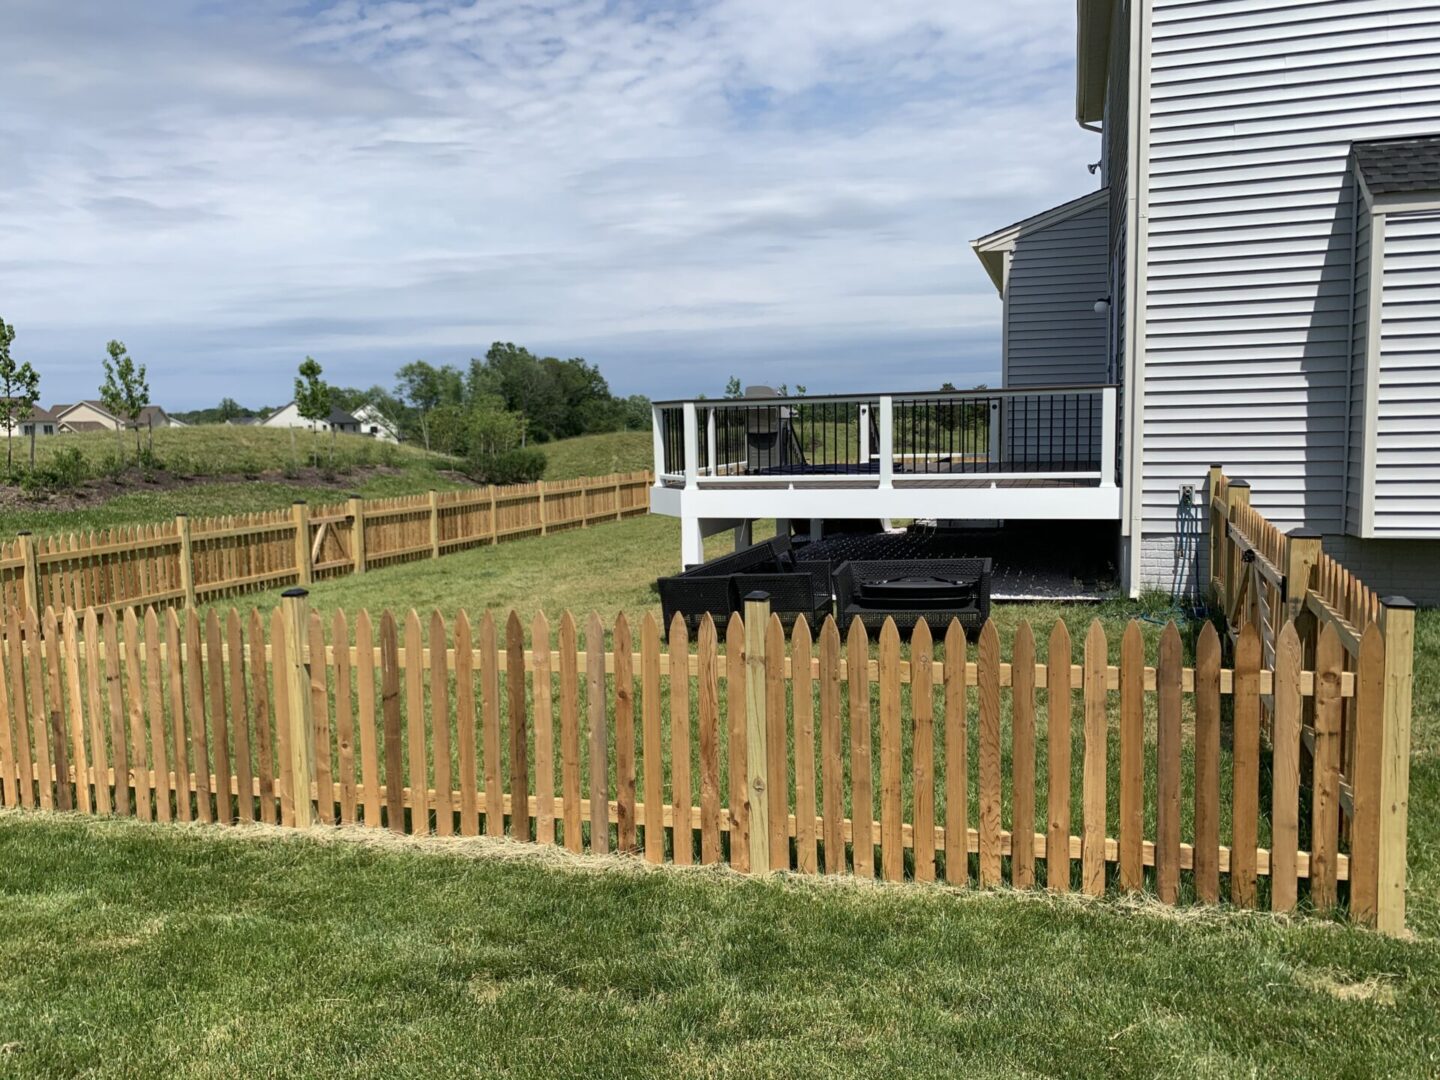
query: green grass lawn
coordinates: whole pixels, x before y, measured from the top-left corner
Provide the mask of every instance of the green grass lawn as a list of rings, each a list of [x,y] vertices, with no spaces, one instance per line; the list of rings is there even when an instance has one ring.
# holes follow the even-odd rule
[[[98,433],[37,438],[37,459],[42,466],[64,448],[79,448],[93,477],[76,490],[26,494],[0,485],[0,510],[6,539],[23,529],[46,535],[166,521],[183,512],[194,518],[272,510],[302,499],[317,504],[343,501],[350,491],[375,499],[470,486],[454,460],[407,445],[397,446],[350,434],[314,440],[309,432],[265,428],[205,425],[154,431],[154,452],[160,467],[147,473],[133,468],[116,482],[102,475],[102,463],[119,451],[113,434]],[[648,431],[593,435],[547,444],[547,479],[558,480],[648,469],[651,464],[651,437]],[[28,442],[15,440],[16,460],[28,461]],[[125,444],[125,453],[134,458],[133,436]],[[320,468],[311,465],[314,450],[320,452]]]
[[[213,828],[104,823],[10,812],[0,819],[0,1074],[18,1076],[100,1073],[205,1075],[826,1076],[942,1075],[989,1076],[1433,1076],[1440,1063],[1434,1004],[1440,999],[1440,949],[1434,941],[1407,943],[1331,924],[1214,912],[1173,914],[1152,907],[905,887],[742,879],[727,872],[589,868],[560,856],[501,857],[485,841],[399,850],[290,836],[258,840]]]

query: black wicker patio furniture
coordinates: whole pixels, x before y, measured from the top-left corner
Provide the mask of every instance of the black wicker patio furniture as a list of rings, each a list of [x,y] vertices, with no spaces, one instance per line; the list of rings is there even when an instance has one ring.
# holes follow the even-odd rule
[[[789,537],[776,537],[690,568],[680,574],[658,579],[657,585],[662,605],[663,631],[667,636],[674,615],[680,612],[691,632],[697,630],[704,614],[709,613],[722,633],[729,614],[739,609],[732,586],[732,576],[742,573],[777,573],[787,568],[791,557]]]
[[[908,633],[922,617],[936,634],[942,636],[952,619],[957,619],[968,634],[976,634],[989,615],[991,559],[968,558],[964,559],[922,559],[871,561],[847,561],[835,571],[836,611],[843,628],[857,615],[868,629],[879,629],[888,616],[894,619],[898,629]]]

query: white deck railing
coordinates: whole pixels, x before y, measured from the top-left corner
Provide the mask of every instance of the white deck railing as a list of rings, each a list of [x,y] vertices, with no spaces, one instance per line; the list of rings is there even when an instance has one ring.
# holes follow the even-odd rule
[[[884,489],[915,481],[1092,481],[1101,488],[1117,485],[1117,387],[1108,385],[948,392],[658,402],[652,407],[656,482],[669,487],[786,486],[797,481]]]

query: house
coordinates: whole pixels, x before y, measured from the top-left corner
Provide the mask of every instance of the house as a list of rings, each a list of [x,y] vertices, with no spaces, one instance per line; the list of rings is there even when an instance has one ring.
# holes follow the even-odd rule
[[[51,407],[58,433],[80,433],[84,432],[166,428],[187,426],[182,422],[169,416],[163,408],[153,405],[143,407],[136,421],[120,418],[113,414],[102,402],[94,400],[83,400],[76,404],[56,405]]]
[[[1001,296],[1002,389],[971,394],[880,393],[823,399],[656,403],[654,510],[682,518],[682,562],[697,562],[701,537],[758,517],[918,517],[1113,522],[1117,568],[1131,595],[1150,585],[1186,592],[1207,578],[1202,529],[1207,469],[1213,462],[1252,484],[1254,505],[1279,526],[1320,531],[1327,550],[1381,589],[1440,603],[1440,182],[1440,4],[1390,5],[1344,0],[1079,0],[1075,116],[1100,142],[1100,188],[975,240],[974,249]]]
[[[332,408],[328,417],[324,420],[313,422],[301,416],[296,402],[292,401],[273,412],[263,420],[262,425],[267,427],[315,429],[334,432],[359,434],[359,423],[355,416],[337,407]]]
[[[396,443],[400,441],[398,430],[392,421],[390,420],[373,405],[367,403],[354,410],[353,416],[359,426],[360,433],[385,442]]]
[[[9,437],[13,435],[25,437],[51,435],[56,434],[56,422],[53,411],[35,404],[31,410],[30,416],[14,425],[13,429],[8,425],[0,424],[0,436]]]

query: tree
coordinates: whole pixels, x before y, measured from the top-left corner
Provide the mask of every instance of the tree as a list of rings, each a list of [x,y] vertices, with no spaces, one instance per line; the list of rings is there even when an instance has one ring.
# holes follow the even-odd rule
[[[223,397],[219,403],[217,410],[219,422],[224,423],[236,419],[243,415],[243,410],[235,399],[228,397]]]
[[[431,449],[429,421],[430,413],[445,402],[458,403],[463,396],[465,380],[458,370],[449,366],[438,368],[424,361],[417,360],[403,366],[397,373],[396,396],[417,413],[423,441],[427,452]]]
[[[298,368],[298,376],[294,382],[294,393],[297,410],[302,418],[310,421],[312,428],[312,448],[318,435],[319,424],[328,420],[331,414],[331,389],[322,379],[323,369],[315,359],[307,355]],[[334,426],[331,423],[332,445],[331,459],[333,464]],[[314,453],[315,465],[319,464],[318,447]]]
[[[31,417],[39,397],[39,375],[28,362],[17,364],[12,357],[11,348],[15,335],[14,327],[0,318],[0,423],[5,427],[7,435],[7,476],[13,468],[12,441],[15,427]],[[32,469],[33,465],[33,440],[32,436]]]
[[[724,395],[725,399],[737,399],[743,396],[743,391],[741,380],[737,377],[732,375],[728,380],[725,388]]]
[[[102,403],[115,416],[129,422],[135,431],[136,441],[136,463],[140,461],[140,440],[139,419],[142,412],[150,404],[149,391],[145,365],[136,365],[123,343],[112,339],[107,345],[108,358],[104,361],[105,381],[100,390]],[[122,448],[121,454],[123,458],[123,438],[119,438]]]

